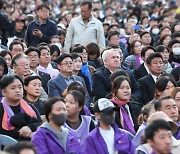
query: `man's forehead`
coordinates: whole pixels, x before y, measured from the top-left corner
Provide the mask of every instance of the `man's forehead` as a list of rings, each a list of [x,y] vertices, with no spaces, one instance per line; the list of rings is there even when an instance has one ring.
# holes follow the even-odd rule
[[[162,103],[161,102],[162,106],[165,105],[165,106],[172,105],[176,105],[175,101],[172,99],[165,99],[161,101]]]

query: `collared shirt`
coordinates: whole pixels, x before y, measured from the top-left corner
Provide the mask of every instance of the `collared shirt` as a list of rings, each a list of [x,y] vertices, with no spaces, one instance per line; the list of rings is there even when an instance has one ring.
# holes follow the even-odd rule
[[[146,64],[144,62],[144,66],[148,74],[150,74],[150,72]]]
[[[46,24],[47,20],[42,23],[43,24],[40,23],[38,18],[36,16],[35,21],[38,25],[41,25]]]
[[[150,73],[154,81],[156,82],[159,76],[156,76]]]
[[[70,78],[68,78],[64,76],[60,73],[61,75],[65,80],[65,81],[67,84],[68,85],[75,80],[73,78],[71,75]]]
[[[90,21],[92,20],[92,16],[88,19],[82,19],[85,25],[87,25],[89,22]]]
[[[39,65],[37,68],[39,72],[40,71],[51,75],[49,76],[52,78],[53,78],[57,77],[59,74],[59,70],[53,68],[51,64],[49,63],[47,68],[45,68]]]

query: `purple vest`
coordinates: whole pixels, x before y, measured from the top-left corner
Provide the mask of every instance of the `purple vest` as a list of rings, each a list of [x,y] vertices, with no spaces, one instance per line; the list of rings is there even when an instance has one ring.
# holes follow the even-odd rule
[[[91,117],[89,116],[81,115],[81,119],[82,121],[80,127],[75,130],[70,127],[69,126],[69,125],[65,123],[64,126],[64,127],[68,128],[71,133],[77,138],[80,143],[80,146],[83,146],[84,142],[86,138],[89,133],[90,129],[89,131],[91,121]]]

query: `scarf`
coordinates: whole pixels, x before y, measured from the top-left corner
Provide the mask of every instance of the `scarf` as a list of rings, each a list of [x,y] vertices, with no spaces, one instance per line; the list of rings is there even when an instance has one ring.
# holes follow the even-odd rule
[[[136,55],[135,56],[136,62],[136,66],[139,67],[140,67],[140,66],[143,62],[143,61],[140,55],[138,54]]]
[[[2,128],[6,130],[13,130],[14,128],[11,124],[10,122],[10,118],[15,115],[14,114],[14,113],[11,108],[8,104],[4,96],[1,101],[2,105],[3,105],[4,111],[2,122]],[[19,100],[21,101],[19,101],[21,113],[25,113],[24,112],[28,114],[31,118],[37,118],[35,111],[22,99]]]
[[[88,80],[91,88],[92,88],[92,84],[91,75],[88,67],[88,63],[87,61],[84,65],[83,63],[83,67],[82,65],[80,72],[81,70],[81,73],[87,77],[88,77]]]
[[[124,129],[128,131],[134,135],[136,134],[134,128],[132,120],[130,117],[130,111],[128,111],[129,109],[128,107],[127,112],[124,108],[123,105],[125,105],[130,101],[119,101],[115,99],[111,99],[111,101],[119,107],[120,111],[121,123]],[[127,106],[129,107],[128,104]]]

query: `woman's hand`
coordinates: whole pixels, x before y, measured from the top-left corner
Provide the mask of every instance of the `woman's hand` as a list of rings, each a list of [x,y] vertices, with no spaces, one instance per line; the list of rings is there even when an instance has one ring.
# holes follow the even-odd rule
[[[29,138],[30,136],[31,138],[31,133],[32,133],[31,129],[27,126],[22,127],[19,131],[18,131],[20,136]]]

